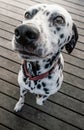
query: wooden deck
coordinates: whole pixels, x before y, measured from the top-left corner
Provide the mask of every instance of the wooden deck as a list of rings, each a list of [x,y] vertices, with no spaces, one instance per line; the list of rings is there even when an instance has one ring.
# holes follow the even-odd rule
[[[84,130],[84,42],[84,0],[0,0],[0,130]],[[54,4],[56,3],[61,5],[67,9],[71,14],[73,18],[77,25],[79,33],[79,39],[77,45],[75,49],[71,55],[69,55],[64,51],[63,50],[63,55],[65,60],[64,79],[63,85],[58,93],[52,96],[48,99],[43,107],[36,105],[35,101],[35,97],[30,94],[31,93],[27,94],[26,99],[25,105],[22,111],[18,113],[14,113],[13,108],[19,97],[19,89],[17,81],[17,76],[20,65],[20,60],[12,49],[11,41],[13,35],[14,29],[17,25],[21,23],[23,13],[25,9],[26,8],[32,5],[38,4],[39,3],[47,3]]]

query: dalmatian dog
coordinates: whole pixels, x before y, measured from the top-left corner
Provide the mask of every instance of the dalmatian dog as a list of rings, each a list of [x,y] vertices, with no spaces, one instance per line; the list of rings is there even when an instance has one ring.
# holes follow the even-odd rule
[[[24,14],[24,16],[22,24],[15,28],[15,34],[14,34],[12,42],[14,50],[18,53],[21,58],[23,62],[23,63],[20,69],[18,77],[18,82],[20,86],[20,96],[19,100],[15,106],[14,110],[17,111],[15,112],[20,111],[24,104],[25,95],[28,91],[35,94],[36,96],[36,103],[40,105],[43,105],[44,101],[51,95],[56,93],[60,88],[62,84],[63,78],[63,74],[64,62],[63,57],[61,52],[64,47],[66,51],[70,54],[74,48],[78,39],[78,34],[76,26],[73,21],[69,13],[63,8],[58,5],[57,5],[38,4],[29,8]]]

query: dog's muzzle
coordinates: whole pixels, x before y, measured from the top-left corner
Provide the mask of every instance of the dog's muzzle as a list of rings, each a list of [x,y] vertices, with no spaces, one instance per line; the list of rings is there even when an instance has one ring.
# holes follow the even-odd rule
[[[35,43],[35,40],[36,42],[39,37],[39,33],[38,29],[35,28],[35,27],[28,25],[30,26],[26,25],[21,25],[19,26],[15,29],[15,38],[16,42],[17,42],[22,45],[27,45],[25,44],[29,45],[33,43]]]

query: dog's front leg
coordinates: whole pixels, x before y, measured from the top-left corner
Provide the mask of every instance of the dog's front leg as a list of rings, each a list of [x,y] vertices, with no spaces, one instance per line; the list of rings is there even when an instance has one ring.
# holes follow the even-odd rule
[[[16,112],[20,111],[24,105],[25,95],[27,93],[27,89],[26,89],[22,87],[20,87],[20,96],[19,100],[16,104],[14,110]]]
[[[36,98],[36,103],[39,105],[43,105],[44,101],[48,99],[47,98],[50,96],[48,95],[37,95]]]

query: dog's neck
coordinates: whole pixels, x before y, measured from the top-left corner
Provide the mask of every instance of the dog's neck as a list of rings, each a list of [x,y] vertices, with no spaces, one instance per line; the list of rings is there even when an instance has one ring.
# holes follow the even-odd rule
[[[46,60],[32,61],[27,61],[27,67],[29,72],[32,76],[36,76],[46,72],[50,70],[54,65],[56,61],[57,61],[59,57],[59,53],[56,53],[56,54],[51,57],[53,58],[44,59]]]

